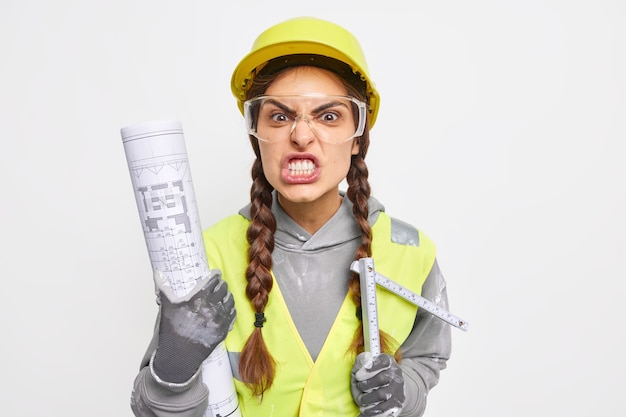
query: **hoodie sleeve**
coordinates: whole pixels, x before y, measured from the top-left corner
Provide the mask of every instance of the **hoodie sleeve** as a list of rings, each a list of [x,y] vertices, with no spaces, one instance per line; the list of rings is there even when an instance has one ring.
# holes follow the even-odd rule
[[[450,325],[422,309],[418,309],[413,329],[409,336],[401,346],[402,356],[401,367],[404,375],[406,400],[401,416],[422,416],[426,406],[428,393],[439,381],[440,371],[444,369],[451,352],[451,330]],[[436,260],[422,288],[422,296],[428,299],[444,309],[448,309],[448,303],[445,280],[439,268]]]

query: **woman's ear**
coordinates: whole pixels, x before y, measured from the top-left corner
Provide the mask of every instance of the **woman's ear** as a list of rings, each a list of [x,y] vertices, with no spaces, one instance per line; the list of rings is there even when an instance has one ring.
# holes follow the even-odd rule
[[[354,140],[351,152],[352,155],[357,155],[359,152],[359,139],[361,138],[355,138],[355,140]]]

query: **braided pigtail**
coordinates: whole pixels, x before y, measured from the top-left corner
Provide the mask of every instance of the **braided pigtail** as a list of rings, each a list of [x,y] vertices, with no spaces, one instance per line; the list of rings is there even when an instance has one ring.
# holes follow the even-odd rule
[[[353,213],[361,233],[361,242],[355,253],[355,260],[372,256],[372,229],[368,222],[369,208],[368,200],[371,194],[371,188],[368,180],[369,172],[365,161],[365,157],[369,144],[369,133],[367,129],[363,136],[359,138],[359,153],[352,157],[352,162],[347,177],[348,188],[347,195],[353,205]],[[382,352],[394,354],[397,361],[401,361],[401,352],[397,343],[388,335],[381,330],[379,336]],[[360,281],[358,273],[352,273],[352,277],[349,283],[349,289],[352,294],[352,298],[356,306],[357,315],[361,321],[361,296]],[[363,326],[359,325],[355,332],[353,341],[348,351],[352,353],[357,354],[364,351],[364,341]]]
[[[255,327],[242,350],[240,358],[239,371],[242,379],[252,391],[254,395],[262,397],[263,393],[272,385],[275,374],[275,362],[268,350],[262,335],[262,328],[265,321],[264,310],[268,300],[268,296],[273,286],[273,280],[270,272],[272,267],[272,252],[274,248],[274,233],[276,229],[276,221],[271,211],[273,187],[269,184],[263,172],[261,160],[258,156],[252,167],[251,207],[250,211],[251,223],[247,231],[247,239],[249,244],[248,257],[248,266],[246,270],[246,278],[248,282],[246,289],[246,294],[255,311]]]

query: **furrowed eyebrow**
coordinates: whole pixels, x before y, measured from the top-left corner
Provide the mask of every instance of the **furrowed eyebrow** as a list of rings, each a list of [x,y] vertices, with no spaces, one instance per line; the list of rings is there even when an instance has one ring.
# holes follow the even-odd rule
[[[341,101],[337,100],[333,100],[322,104],[312,110],[310,114],[318,114],[330,108],[341,106],[348,109],[350,107],[346,105]],[[276,106],[282,110],[287,113],[296,114],[297,112],[284,103],[276,99],[272,98],[267,98],[264,103],[264,105],[268,104],[272,104]]]
[[[267,98],[263,104],[264,106],[267,104],[272,104],[284,111],[284,112],[293,114],[296,113],[295,111],[285,104],[277,100],[272,98]]]
[[[349,108],[343,102],[339,101],[330,101],[319,106],[312,111],[312,114],[318,114],[330,108],[335,108],[333,107],[341,106],[347,108]]]

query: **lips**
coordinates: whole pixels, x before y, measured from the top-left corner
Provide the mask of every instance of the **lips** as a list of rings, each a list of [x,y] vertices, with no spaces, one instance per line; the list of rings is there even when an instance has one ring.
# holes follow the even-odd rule
[[[319,178],[320,172],[317,159],[313,154],[293,154],[286,157],[284,165],[283,163],[282,176],[284,181],[291,184],[302,184],[314,182]]]

